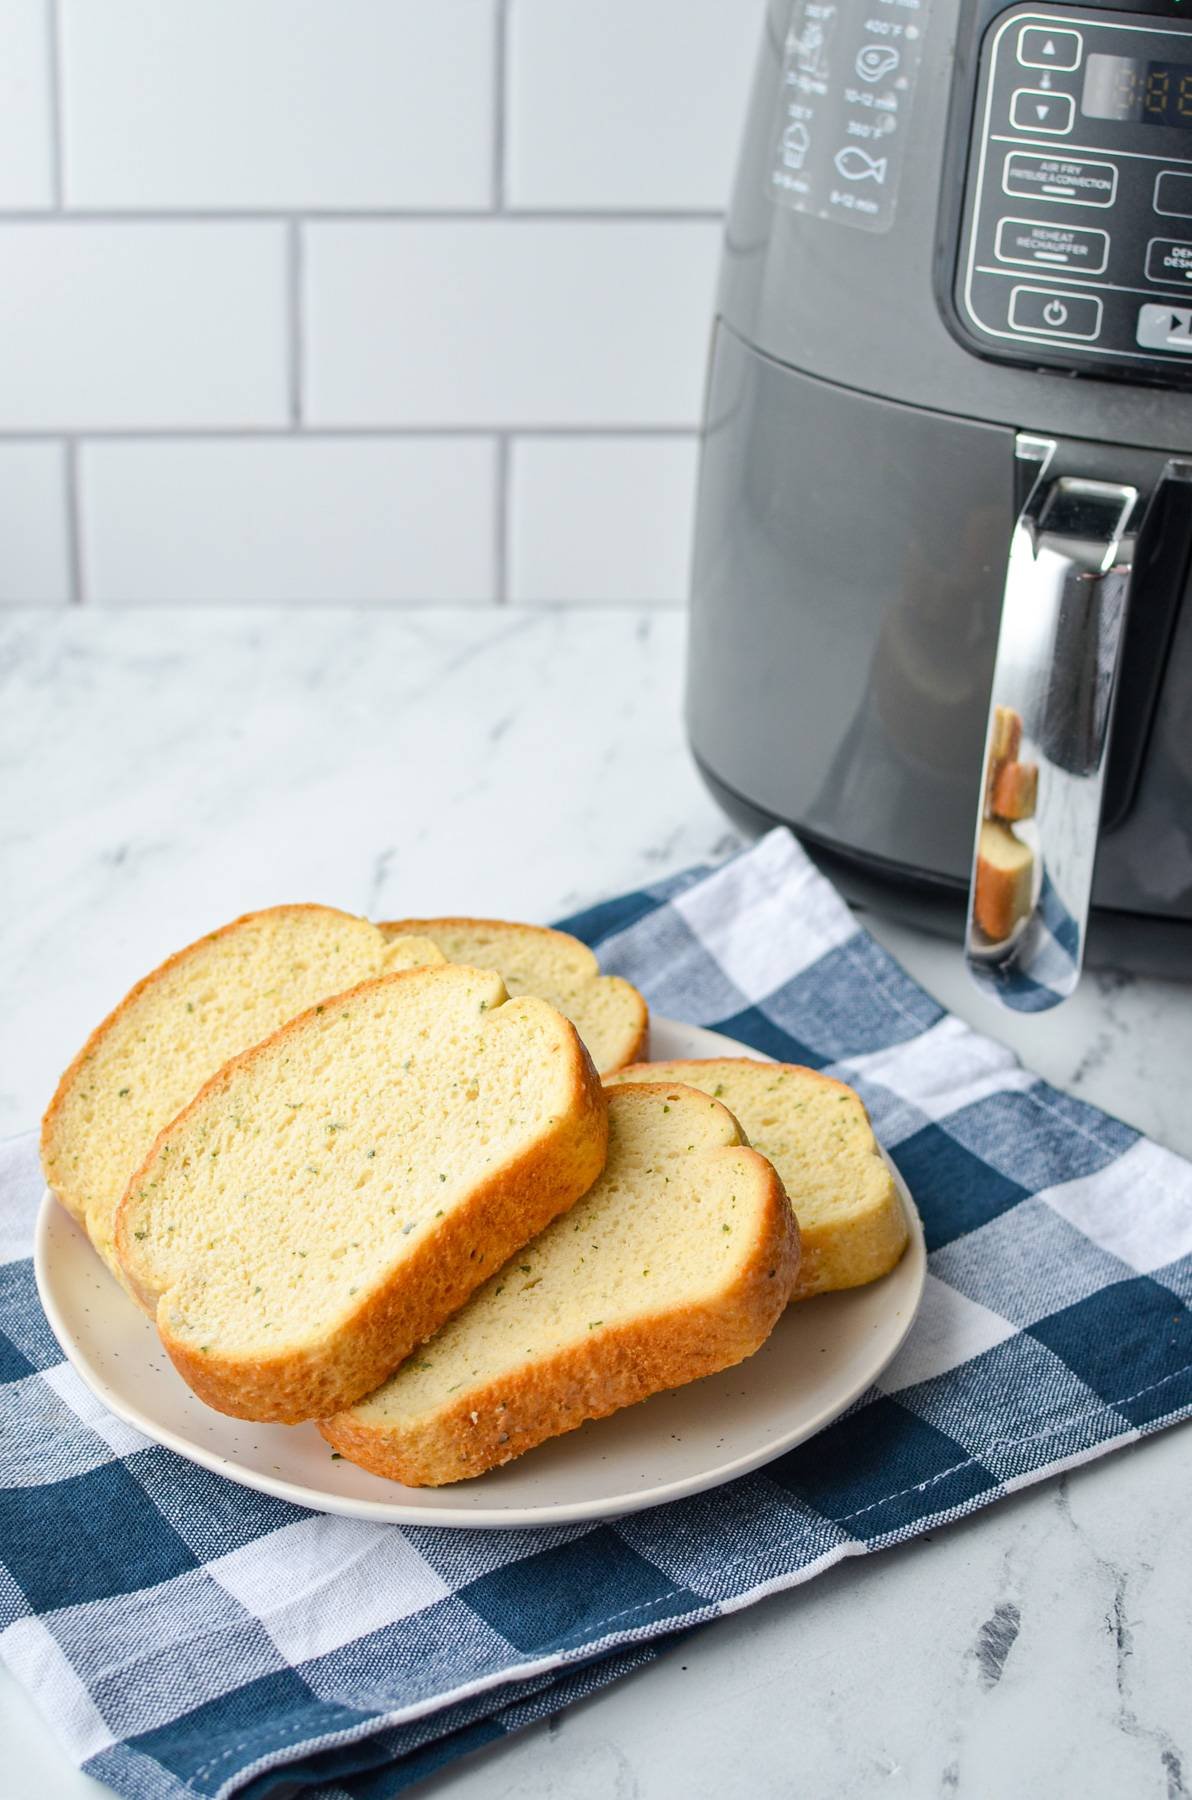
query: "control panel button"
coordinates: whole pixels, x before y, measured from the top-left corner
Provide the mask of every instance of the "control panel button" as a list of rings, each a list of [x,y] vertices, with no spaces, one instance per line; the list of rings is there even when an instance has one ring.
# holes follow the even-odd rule
[[[1102,313],[1102,301],[1094,295],[1055,291],[1051,289],[1020,286],[1012,290],[1008,321],[1014,330],[1035,335],[1045,335],[1069,339],[1093,340],[1099,335]]]
[[[1170,351],[1192,355],[1192,309],[1151,303],[1146,303],[1139,310],[1136,335],[1137,344],[1142,348]]]
[[[1192,0],[1102,0],[1053,0],[1038,7],[1006,0],[964,0],[981,32],[967,164],[959,142],[949,149],[951,167],[964,167],[964,200],[950,301],[957,335],[971,350],[1004,363],[1161,382],[1192,397]],[[905,0],[882,0],[880,10],[900,10]]]
[[[1033,154],[1015,151],[1007,154],[1003,174],[1003,191],[1010,196],[1037,198],[1063,203],[1104,207],[1112,205],[1116,196],[1118,172],[1113,163]]]
[[[1147,278],[1152,281],[1183,285],[1192,285],[1192,242],[1162,238],[1154,238],[1149,241],[1147,249],[1145,271]]]
[[[995,251],[998,261],[1077,270],[1086,274],[1101,274],[1107,266],[1110,239],[1107,231],[1034,220],[1003,218],[998,224]]]
[[[1037,27],[1025,27],[1019,32],[1017,52],[1019,64],[1034,68],[1050,68],[1068,71],[1074,70],[1079,66],[1082,52],[1082,40],[1080,34],[1074,30]]]
[[[1071,131],[1074,119],[1075,101],[1071,95],[1047,90],[1023,88],[1015,91],[1011,100],[1010,120],[1015,129],[1046,136],[1063,135]]]
[[[1192,174],[1168,170],[1160,173],[1156,178],[1154,194],[1154,210],[1161,215],[1182,218],[1192,218]]]

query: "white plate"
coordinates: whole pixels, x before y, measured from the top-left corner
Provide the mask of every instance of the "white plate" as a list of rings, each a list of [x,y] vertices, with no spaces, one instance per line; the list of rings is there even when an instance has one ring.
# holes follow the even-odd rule
[[[39,1293],[51,1326],[74,1368],[110,1411],[179,1455],[249,1487],[316,1510],[378,1521],[460,1527],[522,1528],[617,1516],[714,1487],[766,1463],[826,1426],[869,1386],[898,1350],[911,1326],[922,1292],[927,1264],[921,1226],[908,1191],[894,1170],[912,1229],[907,1251],[896,1269],[872,1286],[819,1297],[788,1309],[763,1349],[745,1363],[557,1438],[501,1469],[447,1489],[410,1489],[374,1476],[333,1455],[314,1426],[259,1425],[231,1419],[208,1409],[190,1392],[162,1350],[155,1328],[130,1302],[95,1254],[84,1234],[47,1192],[38,1221],[34,1259]],[[652,1020],[650,1051],[659,1060],[759,1054],[721,1034],[659,1018]]]

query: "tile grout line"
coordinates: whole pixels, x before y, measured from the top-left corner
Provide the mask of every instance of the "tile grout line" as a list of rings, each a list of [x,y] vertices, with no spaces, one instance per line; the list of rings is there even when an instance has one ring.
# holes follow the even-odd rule
[[[83,569],[78,469],[78,440],[73,434],[63,438],[65,504],[68,560],[70,583],[70,604],[77,606],[84,604],[86,598]]]
[[[494,595],[497,606],[506,606],[509,601],[509,509],[511,493],[510,475],[511,459],[511,437],[509,431],[500,431],[496,437],[495,487],[494,504]]]
[[[493,177],[492,200],[493,211],[501,215],[506,209],[507,100],[509,0],[495,0],[493,92]]]
[[[115,600],[102,602],[102,612],[193,612],[233,614],[255,611],[319,612],[365,611],[395,614],[458,611],[481,614],[494,611],[493,601],[455,598],[375,599],[228,599],[222,595],[200,599]],[[660,613],[681,614],[688,604],[683,598],[638,600],[519,600],[510,603],[510,610],[531,614],[580,612],[604,617],[615,613],[650,614]],[[42,602],[0,600],[0,621],[12,613],[28,613],[42,619],[55,610]]]
[[[47,66],[49,142],[51,187],[53,209],[60,210],[63,206],[63,146],[61,88],[61,51],[58,0],[44,0]]]
[[[288,349],[288,398],[291,429],[302,430],[304,407],[303,382],[305,350],[304,277],[304,242],[302,221],[294,218],[287,227],[286,298]]]
[[[58,200],[50,207],[0,207],[0,224],[44,225],[79,224],[147,225],[211,223],[231,226],[301,222],[310,224],[465,223],[491,220],[497,211],[506,223],[589,224],[724,224],[723,207],[521,207],[508,205],[477,207],[358,207],[289,209],[282,207],[109,207],[68,206]]]
[[[400,442],[419,439],[489,439],[498,434],[535,438],[571,438],[698,439],[699,423],[646,424],[630,421],[618,423],[487,423],[450,424],[304,425],[303,437],[315,441],[396,439]],[[165,425],[154,427],[55,426],[0,429],[0,444],[34,443],[61,440],[68,429],[83,443],[168,443],[282,440],[294,431],[290,422],[271,426],[227,425]]]

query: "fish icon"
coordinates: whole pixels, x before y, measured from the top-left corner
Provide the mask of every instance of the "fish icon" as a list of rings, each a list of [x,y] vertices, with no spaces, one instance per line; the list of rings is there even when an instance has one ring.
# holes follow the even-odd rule
[[[857,145],[849,145],[838,151],[834,158],[835,168],[844,179],[853,182],[871,179],[879,184],[884,184],[889,160],[885,157],[872,157]]]

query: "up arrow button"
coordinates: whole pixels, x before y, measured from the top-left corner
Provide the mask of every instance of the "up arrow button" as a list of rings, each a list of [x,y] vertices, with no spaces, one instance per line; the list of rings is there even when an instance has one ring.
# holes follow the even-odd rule
[[[1083,48],[1081,34],[1076,30],[1024,27],[1018,35],[1017,54],[1019,63],[1024,67],[1063,70],[1074,70],[1079,67]]]

